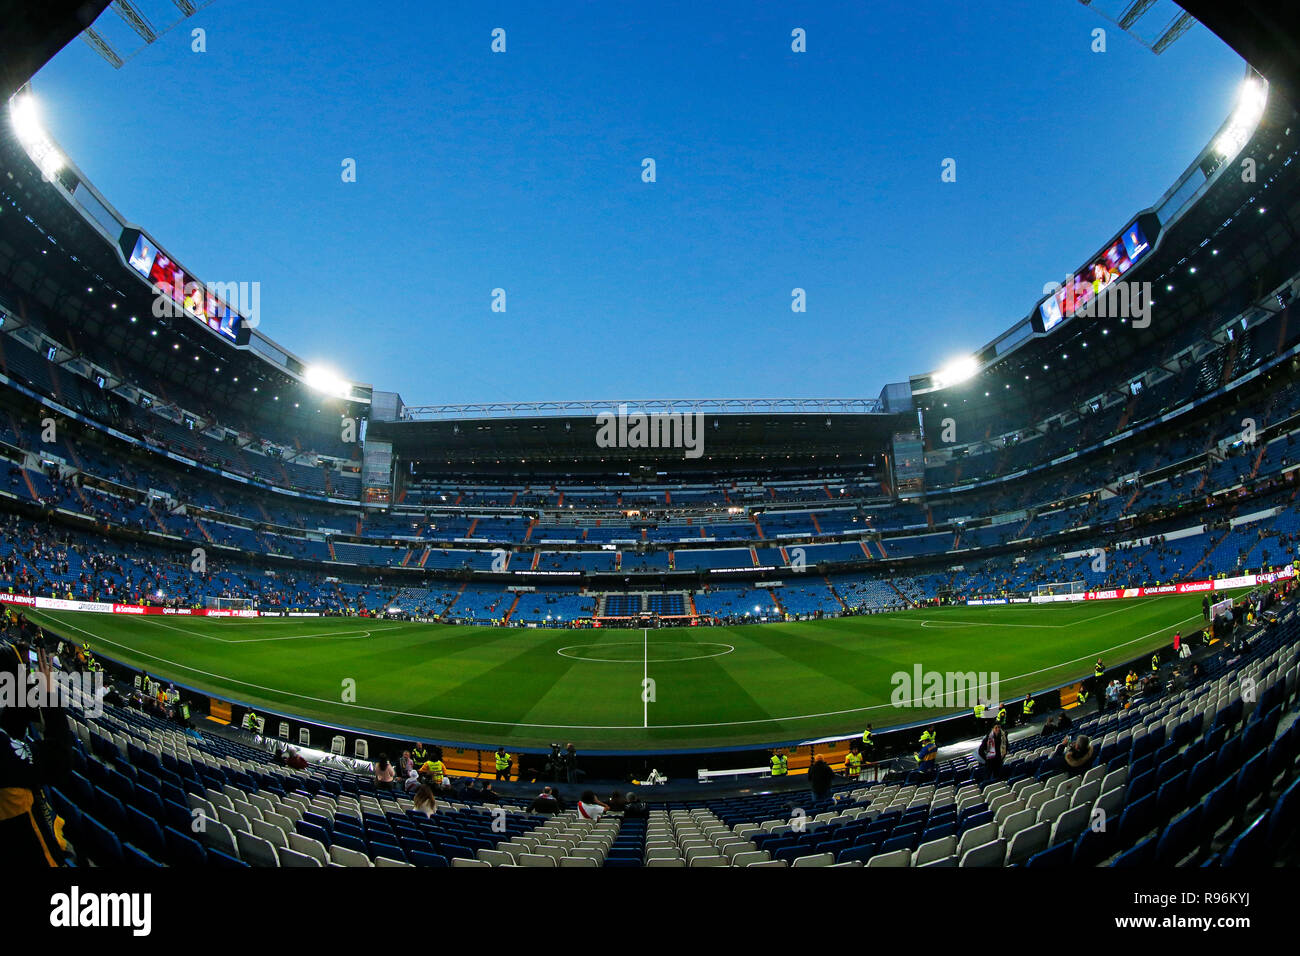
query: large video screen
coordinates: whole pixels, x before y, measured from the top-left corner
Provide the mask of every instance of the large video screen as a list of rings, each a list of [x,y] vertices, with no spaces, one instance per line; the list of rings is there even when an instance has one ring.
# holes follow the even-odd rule
[[[1040,308],[1043,331],[1049,331],[1065,319],[1070,317],[1126,273],[1151,247],[1139,222],[1135,221],[1089,265],[1065,282],[1062,288],[1043,302]]]
[[[237,340],[243,318],[238,311],[208,289],[193,276],[188,276],[166,253],[140,234],[128,259],[130,266],[150,281],[157,292],[168,296],[185,310],[191,317],[233,341]]]

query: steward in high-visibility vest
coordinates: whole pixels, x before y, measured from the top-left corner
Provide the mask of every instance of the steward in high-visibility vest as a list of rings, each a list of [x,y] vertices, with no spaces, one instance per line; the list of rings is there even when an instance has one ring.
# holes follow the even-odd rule
[[[867,728],[863,733],[861,746],[866,759],[871,760],[874,753],[875,746],[870,723]]]
[[[1027,720],[1033,716],[1035,706],[1035,702],[1031,696],[1027,695],[1022,706],[1022,711],[1023,717]]]
[[[853,747],[846,756],[844,762],[846,775],[851,779],[855,779],[859,777],[861,773],[862,763],[862,757],[857,748]]]
[[[1160,667],[1160,655],[1158,651],[1152,655],[1151,666],[1152,672],[1158,672]]]
[[[977,702],[974,708],[974,717],[978,720],[983,720],[985,716],[986,708],[985,704],[982,702]]]
[[[1078,704],[1082,706],[1082,705],[1086,704],[1089,698],[1089,693],[1086,686],[1081,686],[1077,698]]]
[[[771,757],[771,775],[775,777],[787,775],[788,771],[788,759],[785,754],[773,753]]]
[[[428,754],[422,743],[417,743],[416,747],[411,752],[412,760],[417,766],[425,763],[428,759]]]
[[[418,773],[423,776],[427,776],[432,786],[441,787],[445,773],[445,768],[443,762],[439,759],[434,759],[425,762],[419,769]]]
[[[509,780],[511,761],[511,755],[505,751],[505,747],[500,747],[495,754],[495,759],[496,779],[500,780],[502,779]]]
[[[929,770],[934,768],[937,754],[937,735],[932,727],[921,733],[919,750],[916,756],[921,770]]]
[[[1103,678],[1105,669],[1103,661],[1100,658],[1095,662],[1093,676],[1098,679]]]
[[[1005,727],[1007,723],[1007,712],[1005,706],[1001,706],[997,715],[997,722]]]

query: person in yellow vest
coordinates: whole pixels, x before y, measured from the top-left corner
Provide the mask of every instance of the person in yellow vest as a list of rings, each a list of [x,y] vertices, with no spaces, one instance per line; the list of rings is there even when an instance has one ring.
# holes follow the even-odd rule
[[[1135,670],[1131,668],[1125,679],[1126,688],[1131,694],[1136,686],[1138,678]]]
[[[1001,705],[997,714],[996,723],[1000,724],[1004,727],[1008,726],[1007,716],[1007,711],[1005,705]]]
[[[857,780],[861,778],[862,768],[862,757],[857,744],[853,744],[845,758],[844,762],[845,776],[852,780]]]
[[[428,760],[428,752],[422,743],[417,742],[415,746],[410,752],[414,764],[418,767],[423,764]]]
[[[937,735],[935,728],[931,726],[921,733],[917,757],[919,769],[925,771],[934,770],[937,753]]]
[[[870,762],[875,759],[875,744],[873,734],[872,725],[868,724],[862,735],[861,744],[862,753],[865,761]]]
[[[430,758],[419,767],[418,773],[434,790],[444,788],[447,782],[445,766],[442,760],[442,753],[440,748],[435,747],[431,753]]]
[[[504,746],[500,746],[494,755],[496,775],[494,779],[509,781],[510,777],[510,771],[512,756],[506,752]]]
[[[1158,651],[1153,654],[1151,661],[1151,669],[1153,673],[1158,672],[1160,668],[1160,655]]]
[[[1027,694],[1022,706],[1022,717],[1024,722],[1027,723],[1034,717],[1035,702],[1031,695]]]
[[[1080,685],[1080,688],[1077,697],[1077,702],[1080,707],[1085,706],[1090,698],[1089,686],[1085,683]]]
[[[771,775],[774,777],[781,777],[788,774],[788,758],[785,754],[774,751],[771,756]]]

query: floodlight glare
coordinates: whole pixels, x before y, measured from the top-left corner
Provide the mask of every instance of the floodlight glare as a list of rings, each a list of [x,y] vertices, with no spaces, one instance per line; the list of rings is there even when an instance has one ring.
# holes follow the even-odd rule
[[[965,356],[951,361],[941,368],[934,376],[934,382],[937,387],[945,387],[960,383],[974,376],[979,369],[979,364],[974,356]]]
[[[1258,78],[1252,77],[1244,81],[1238,99],[1238,104],[1231,118],[1227,128],[1215,143],[1215,150],[1226,159],[1232,159],[1244,147],[1261,119],[1267,102],[1267,85]]]
[[[321,366],[314,366],[306,369],[303,375],[303,380],[307,385],[316,390],[327,394],[339,397],[347,397],[350,391],[350,384],[332,370]]]
[[[40,120],[39,113],[34,97],[29,93],[21,93],[10,100],[10,112],[12,125],[20,142],[45,179],[52,180],[65,164],[64,157],[45,133]]]

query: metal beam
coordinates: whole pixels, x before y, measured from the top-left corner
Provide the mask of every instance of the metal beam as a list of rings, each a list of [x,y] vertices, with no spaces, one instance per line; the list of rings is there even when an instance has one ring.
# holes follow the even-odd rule
[[[775,398],[771,399],[674,399],[587,401],[509,402],[431,405],[404,405],[402,411],[404,420],[428,420],[490,417],[562,417],[572,415],[595,415],[604,412],[616,412],[620,406],[626,406],[630,412],[702,412],[732,414],[876,414],[884,412],[880,399],[813,399]]]
[[[158,35],[145,16],[128,0],[113,0],[112,7],[122,20],[148,44],[155,42]]]
[[[93,27],[89,27],[81,34],[89,46],[93,49],[115,69],[120,69],[124,61]]]

